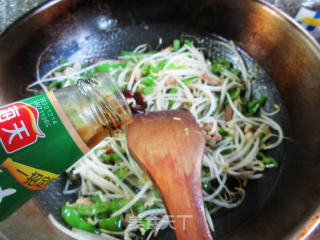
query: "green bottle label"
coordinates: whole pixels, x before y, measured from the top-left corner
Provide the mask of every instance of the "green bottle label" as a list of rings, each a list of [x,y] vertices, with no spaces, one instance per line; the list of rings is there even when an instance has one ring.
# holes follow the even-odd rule
[[[55,179],[66,169],[81,157],[83,154],[66,128],[46,94],[36,96],[0,107],[0,221],[2,221],[21,206],[29,199],[35,195],[38,191],[44,189],[46,185]]]

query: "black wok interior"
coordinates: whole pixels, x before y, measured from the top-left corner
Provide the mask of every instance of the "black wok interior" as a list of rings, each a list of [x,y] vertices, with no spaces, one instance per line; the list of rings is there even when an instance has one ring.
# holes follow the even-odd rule
[[[250,14],[245,15],[245,1],[237,1],[207,0],[203,1],[161,0],[150,1],[126,0],[98,0],[84,1],[67,0],[63,1],[54,1],[55,5],[51,7],[46,6],[30,15],[8,30],[0,39],[0,103],[2,104],[30,96],[25,90],[26,86],[36,79],[36,67],[39,56],[46,49],[41,61],[39,70],[40,76],[57,65],[60,59],[74,60],[88,56],[97,59],[116,58],[122,50],[133,50],[138,44],[149,43],[153,49],[167,46],[175,39],[188,36],[196,37],[194,41],[199,46],[211,47],[212,40],[233,40],[246,50],[239,48],[251,73],[254,66],[259,66],[259,72],[253,83],[254,96],[268,95],[268,104],[275,103],[280,104],[282,111],[274,118],[284,129],[285,136],[295,139],[303,133],[291,129],[301,122],[294,120],[297,116],[294,107],[296,99],[290,96],[292,84],[280,83],[279,70],[280,66],[274,69],[268,60],[245,53],[248,46],[242,42],[243,33]],[[285,141],[280,147],[269,153],[280,162],[280,168],[267,170],[263,178],[249,183],[246,189],[247,193],[246,199],[240,207],[230,210],[224,209],[213,215],[215,227],[214,239],[281,239],[288,235],[291,230],[300,224],[299,219],[306,218],[311,209],[316,207],[316,200],[320,198],[319,194],[312,190],[317,188],[317,183],[306,185],[307,189],[303,189],[303,185],[296,180],[294,172],[305,149],[301,149],[290,141]],[[36,201],[45,214],[50,212],[59,220],[59,206],[66,201],[76,197],[61,195],[66,177],[62,176],[37,196]],[[311,192],[315,195],[307,199],[303,195],[298,196],[297,203],[292,203],[298,213],[292,214],[298,219],[284,219],[279,215],[279,208],[286,213],[291,211],[282,206],[295,195],[293,185],[300,194]],[[301,175],[313,180],[315,170],[302,167],[298,171]],[[172,230],[162,232],[156,239],[175,239]],[[310,164],[314,163],[317,153],[313,149],[305,157]],[[233,56],[226,52],[225,57],[233,62]],[[263,221],[270,227],[270,231],[264,229]],[[316,109],[318,103],[309,109]],[[159,47],[159,38],[163,40]],[[314,167],[319,170],[319,163]],[[262,237],[259,233],[267,232]],[[283,229],[276,229],[281,225]],[[319,89],[316,83],[314,88]],[[319,136],[315,142],[319,142]],[[319,132],[319,127],[315,129]]]

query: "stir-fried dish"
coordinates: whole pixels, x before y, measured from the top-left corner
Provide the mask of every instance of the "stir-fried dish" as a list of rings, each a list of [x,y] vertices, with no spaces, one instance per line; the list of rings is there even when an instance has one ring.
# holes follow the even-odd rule
[[[202,185],[206,216],[211,230],[215,230],[211,217],[219,208],[234,208],[241,204],[245,196],[245,186],[249,180],[261,178],[265,169],[278,166],[278,161],[267,155],[266,151],[277,147],[283,140],[282,128],[270,117],[280,111],[278,105],[274,104],[275,112],[266,113],[262,108],[267,100],[264,95],[252,100],[251,80],[256,76],[254,72],[249,74],[244,61],[233,43],[217,42],[234,53],[236,60],[232,63],[224,59],[205,59],[207,49],[199,49],[189,40],[174,40],[172,45],[159,51],[149,51],[147,45],[140,45],[133,52],[122,51],[117,60],[104,60],[85,65],[78,61],[72,62],[62,60],[60,65],[53,69],[28,87],[29,91],[40,86],[41,92],[74,84],[80,79],[93,77],[102,72],[108,72],[119,84],[133,113],[178,109],[189,109],[206,136],[206,151],[203,159],[202,178]],[[125,133],[119,132],[114,136],[105,138],[96,148],[67,170],[68,178],[63,194],[78,193],[79,197],[75,203],[68,202],[61,206],[61,217],[70,228],[66,227],[50,216],[51,220],[57,228],[76,239],[135,239],[144,234],[149,238],[171,224],[161,197],[149,178],[129,154]]]

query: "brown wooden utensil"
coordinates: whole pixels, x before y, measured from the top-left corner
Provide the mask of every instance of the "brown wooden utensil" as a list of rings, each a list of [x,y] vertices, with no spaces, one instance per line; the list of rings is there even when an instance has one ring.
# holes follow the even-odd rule
[[[201,130],[193,117],[188,111],[179,111],[155,112],[135,116],[132,124],[127,127],[127,134],[128,146],[131,154],[140,165],[147,171],[160,192],[165,203],[175,229],[175,233],[178,240],[207,240],[212,239],[205,215],[203,201],[201,183],[201,165],[205,147],[205,138]]]

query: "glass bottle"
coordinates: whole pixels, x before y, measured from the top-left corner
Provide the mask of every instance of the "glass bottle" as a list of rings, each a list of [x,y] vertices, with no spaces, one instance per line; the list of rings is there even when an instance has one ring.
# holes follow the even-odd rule
[[[79,80],[76,85],[45,93],[0,107],[0,221],[2,221],[57,177],[66,169],[101,141],[108,135],[112,135],[130,122],[132,118],[130,109],[115,81],[108,74],[104,73],[94,78]]]

